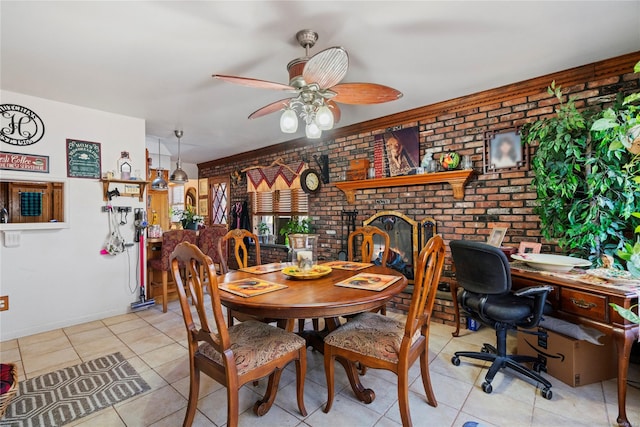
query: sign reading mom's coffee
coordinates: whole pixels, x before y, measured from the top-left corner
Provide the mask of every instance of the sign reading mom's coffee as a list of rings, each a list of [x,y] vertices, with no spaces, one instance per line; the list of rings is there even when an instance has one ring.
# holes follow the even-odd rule
[[[11,104],[0,104],[0,140],[8,144],[19,146],[31,145],[37,143],[44,135],[45,127],[43,122],[37,114],[28,108],[19,105]]]

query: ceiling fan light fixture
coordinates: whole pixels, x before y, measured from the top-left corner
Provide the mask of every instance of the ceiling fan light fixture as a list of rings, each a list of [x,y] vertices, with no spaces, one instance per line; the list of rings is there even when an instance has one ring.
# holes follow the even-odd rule
[[[283,113],[280,119],[280,128],[283,133],[295,133],[298,128],[298,119],[294,110],[289,108],[286,108]]]
[[[316,114],[315,122],[320,130],[329,130],[333,128],[334,123],[334,119],[333,114],[330,110],[328,106],[323,105],[317,109]]]
[[[181,138],[183,135],[183,130],[174,130],[174,134],[175,134],[178,140],[178,159],[176,163],[176,170],[173,171],[170,177],[170,182],[177,184],[184,184],[188,182],[188,177],[185,171],[182,170],[181,165],[180,149],[181,145]]]
[[[311,122],[307,124],[305,129],[306,137],[310,139],[318,139],[322,136],[322,131],[314,121],[311,121]]]

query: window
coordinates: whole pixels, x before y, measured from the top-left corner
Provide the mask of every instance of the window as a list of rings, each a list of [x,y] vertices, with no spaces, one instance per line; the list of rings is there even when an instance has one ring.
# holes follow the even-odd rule
[[[169,202],[171,209],[172,214],[171,222],[179,222],[181,217],[180,213],[185,209],[184,201],[185,201],[184,195],[185,195],[185,185],[169,185]]]
[[[267,224],[270,230],[269,234],[275,235],[278,243],[284,243],[284,236],[280,236],[278,230],[293,216],[298,216],[305,219],[308,214],[308,195],[300,188],[288,190],[278,190],[271,192],[251,192],[251,197],[253,217],[254,231],[258,235],[258,226],[261,222]]]

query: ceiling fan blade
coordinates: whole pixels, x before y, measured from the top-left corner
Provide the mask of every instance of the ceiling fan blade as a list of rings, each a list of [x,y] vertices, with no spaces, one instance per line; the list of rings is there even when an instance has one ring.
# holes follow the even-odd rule
[[[217,74],[215,74],[211,77],[218,79],[231,83],[239,85],[264,89],[284,90],[291,91],[297,91],[294,87],[287,85],[279,83],[256,79],[250,78]]]
[[[334,117],[334,123],[338,123],[340,121],[341,115],[341,111],[337,103],[332,100],[327,100],[326,103],[330,109]]]
[[[348,54],[342,47],[333,47],[324,50],[311,57],[306,64],[303,70],[303,77],[307,84],[316,83],[322,89],[329,88],[339,83],[345,77],[348,67]]]
[[[344,83],[332,87],[329,89],[337,94],[330,99],[336,102],[348,104],[374,104],[388,102],[396,100],[403,96],[401,92],[397,90],[387,86],[371,83]]]
[[[278,111],[283,109],[287,105],[291,98],[286,98],[272,103],[265,106],[257,110],[251,114],[248,118],[253,119],[261,117]]]

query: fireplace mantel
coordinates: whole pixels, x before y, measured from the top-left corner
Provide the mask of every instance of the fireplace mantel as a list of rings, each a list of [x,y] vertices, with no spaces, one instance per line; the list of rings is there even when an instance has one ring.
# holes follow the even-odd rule
[[[355,192],[359,190],[375,188],[421,185],[440,183],[449,183],[453,190],[453,195],[454,199],[464,199],[464,186],[475,172],[472,168],[468,170],[459,170],[431,173],[400,176],[352,181],[336,182],[336,187],[343,191],[347,198],[347,202],[351,204],[355,202]]]

